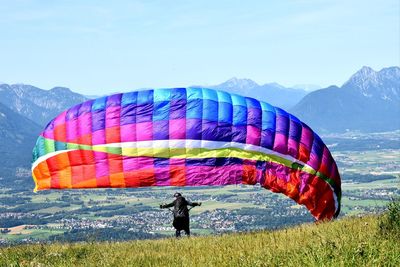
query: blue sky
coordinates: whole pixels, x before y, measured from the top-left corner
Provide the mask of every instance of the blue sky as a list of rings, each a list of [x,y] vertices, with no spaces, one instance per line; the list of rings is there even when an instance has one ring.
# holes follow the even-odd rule
[[[25,83],[48,89],[57,86],[65,86],[83,94],[103,94],[108,92],[125,91],[140,88],[186,86],[196,84],[207,85],[218,84],[232,77],[249,78],[260,84],[276,82],[289,87],[296,84],[341,85],[353,73],[365,65],[377,69],[400,64],[400,5],[398,0],[376,1],[327,1],[309,0],[287,1],[223,1],[151,1],[40,1],[0,0],[0,81],[8,83]]]

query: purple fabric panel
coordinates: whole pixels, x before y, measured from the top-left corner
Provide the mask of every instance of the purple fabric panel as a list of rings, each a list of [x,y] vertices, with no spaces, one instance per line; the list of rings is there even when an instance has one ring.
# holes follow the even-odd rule
[[[137,108],[136,122],[139,123],[146,122],[150,122],[152,121],[153,107],[153,103],[150,103],[146,104],[138,105]]]
[[[283,133],[281,134],[288,135],[289,131],[289,118],[286,116],[276,114],[276,132]]]
[[[82,104],[79,109],[78,116],[80,116],[84,115],[88,113],[91,113],[92,109],[93,100],[89,100],[91,101],[87,101]]]
[[[219,141],[216,139],[217,135],[217,128],[218,122],[214,121],[203,120],[202,123],[202,140],[210,140]]]
[[[232,140],[233,142],[246,143],[247,131],[247,126],[232,126]]]
[[[121,117],[120,124],[123,125],[131,124],[136,123],[136,116],[137,110],[136,105],[130,104],[132,105],[127,105],[122,107],[121,112]]]
[[[301,138],[302,127],[301,124],[293,120],[290,120],[289,134],[289,138],[297,142],[299,142]]]
[[[287,139],[287,135],[285,135],[281,133],[276,132],[273,149],[274,150],[278,152],[286,155],[287,153],[288,148]]]
[[[155,168],[155,172],[156,184],[158,186],[169,186],[171,185],[170,172],[170,168],[168,167],[157,167],[159,168]]]
[[[79,113],[79,110],[81,105],[77,105],[73,107],[68,110],[67,111],[66,117],[66,121],[73,120],[77,118]]]
[[[169,138],[169,121],[167,120],[161,120],[159,121],[153,121],[153,140],[168,140]]]
[[[197,140],[201,140],[202,132],[202,120],[200,119],[187,119],[186,122],[186,138],[189,139]]]
[[[261,121],[262,116],[262,112],[261,109],[255,108],[248,108],[248,112],[247,123],[249,125],[251,125],[260,129],[261,129],[262,123],[262,119]]]
[[[261,146],[270,149],[274,148],[273,147],[275,135],[275,132],[273,132],[270,130],[262,130],[261,135],[260,147]]]
[[[128,124],[126,125],[121,125],[120,130],[121,138],[121,142],[130,142],[137,141],[136,134],[136,124]]]
[[[106,109],[106,128],[110,128],[112,127],[119,126],[120,124],[120,107],[119,105],[117,106],[111,106]]]
[[[182,119],[186,118],[186,99],[172,99],[170,103],[170,119]]]
[[[105,110],[98,110],[100,111],[96,111],[92,112],[92,130],[93,132],[98,130],[106,128],[105,127]]]
[[[223,141],[229,142],[232,141],[232,127],[230,123],[228,123],[218,122],[217,131],[218,140]]]
[[[113,107],[120,106],[121,104],[121,100],[122,94],[116,94],[109,96],[107,99],[107,101],[106,106],[109,107]]]
[[[214,185],[222,185],[237,184],[241,184],[242,180],[243,173],[243,169],[242,165],[229,165],[231,166],[215,167],[202,166],[190,167],[191,166],[186,167],[186,185],[189,186]]]

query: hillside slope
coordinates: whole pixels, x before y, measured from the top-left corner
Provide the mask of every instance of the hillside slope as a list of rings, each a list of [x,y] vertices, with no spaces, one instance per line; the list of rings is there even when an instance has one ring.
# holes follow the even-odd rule
[[[32,121],[22,116],[0,103],[0,144],[1,142],[0,151],[0,167],[1,187],[16,182],[15,176],[18,176],[16,172],[17,168],[21,168],[26,169],[25,173],[29,171],[32,157],[32,147],[34,146],[37,136],[41,132],[41,127]],[[29,177],[29,173],[24,175]]]
[[[7,266],[400,266],[400,247],[399,240],[394,238],[387,239],[378,233],[378,217],[372,216],[361,218],[349,218],[317,225],[313,224],[306,224],[294,228],[271,232],[264,231],[251,233],[185,238],[179,240],[172,239],[125,242],[93,243],[69,244],[35,245],[27,245],[0,249],[0,266]]]
[[[312,92],[304,97],[298,104],[289,110],[290,112],[298,117],[312,128],[320,133],[343,132],[350,130],[354,131],[371,132],[391,131],[400,129],[400,122],[398,114],[400,113],[400,67],[395,67],[385,68],[379,71],[375,71],[368,67],[364,67],[353,75],[342,87],[332,86]]]

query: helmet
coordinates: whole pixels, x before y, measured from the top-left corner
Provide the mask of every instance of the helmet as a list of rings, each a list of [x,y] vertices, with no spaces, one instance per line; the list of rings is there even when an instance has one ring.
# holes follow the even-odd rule
[[[178,197],[182,196],[181,193],[177,192],[174,194],[174,197]]]

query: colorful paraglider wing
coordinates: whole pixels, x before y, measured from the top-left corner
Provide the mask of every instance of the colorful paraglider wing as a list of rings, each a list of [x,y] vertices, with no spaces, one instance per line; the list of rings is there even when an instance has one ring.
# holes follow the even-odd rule
[[[280,109],[254,99],[209,89],[199,88],[176,88],[151,90],[117,94],[88,101],[73,107],[62,113],[49,123],[38,139],[33,152],[34,156],[32,170],[37,190],[48,189],[115,187],[225,185],[232,184],[260,184],[271,191],[282,193],[307,207],[316,219],[330,219],[338,215],[340,209],[341,183],[337,166],[325,144],[310,128],[294,116]]]

